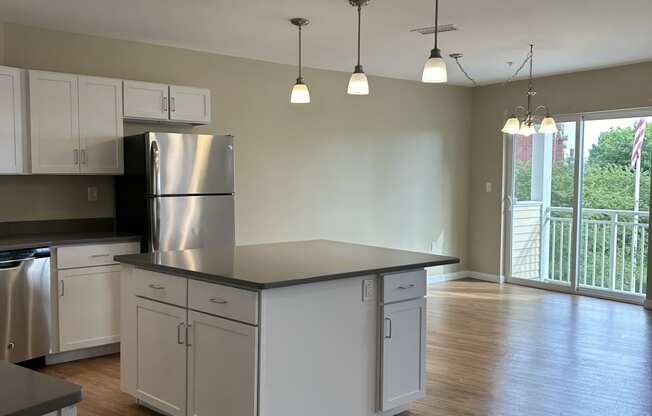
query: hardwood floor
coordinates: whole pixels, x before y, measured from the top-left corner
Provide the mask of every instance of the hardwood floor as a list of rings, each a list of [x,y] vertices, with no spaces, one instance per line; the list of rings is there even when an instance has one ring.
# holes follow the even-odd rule
[[[413,406],[406,416],[464,416],[468,415],[537,416],[558,415],[569,416],[652,415],[652,313],[638,306],[511,285],[504,286],[472,280],[461,280],[429,286],[428,313],[428,328],[427,397]],[[119,392],[119,356],[110,356],[48,367],[44,372],[65,378],[84,387],[85,399],[79,406],[79,416],[154,415],[154,413],[136,405],[131,397]]]

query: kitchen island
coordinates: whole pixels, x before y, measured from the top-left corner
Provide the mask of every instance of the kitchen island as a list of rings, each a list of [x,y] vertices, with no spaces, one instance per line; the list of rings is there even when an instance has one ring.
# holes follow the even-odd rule
[[[121,387],[144,405],[174,416],[219,414],[245,416],[352,415],[359,416],[394,415],[406,410],[411,402],[425,396],[426,268],[460,262],[458,258],[330,241],[311,241],[211,248],[121,256],[115,258],[122,263],[121,299]]]

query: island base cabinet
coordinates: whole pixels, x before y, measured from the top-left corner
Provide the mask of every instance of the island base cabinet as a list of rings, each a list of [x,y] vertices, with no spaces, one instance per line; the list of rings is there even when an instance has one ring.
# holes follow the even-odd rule
[[[425,396],[426,299],[422,298],[414,300],[400,302],[383,306],[383,336],[381,344],[381,395],[380,406],[382,411],[391,410],[410,403]]]
[[[189,310],[188,317],[188,400],[188,415],[193,416],[235,415],[242,416],[255,416],[257,412],[257,328],[252,326]]]
[[[143,402],[172,416],[184,416],[186,412],[186,363],[187,353],[185,339],[186,309],[138,298],[136,303],[137,315],[136,319],[137,331],[137,379],[136,392],[137,398]]]

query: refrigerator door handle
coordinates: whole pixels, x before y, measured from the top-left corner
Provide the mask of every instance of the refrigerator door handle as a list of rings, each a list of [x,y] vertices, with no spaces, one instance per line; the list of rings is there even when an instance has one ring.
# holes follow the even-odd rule
[[[158,195],[160,191],[160,167],[159,146],[157,141],[153,140],[151,143],[150,152],[151,179],[151,194]]]
[[[151,200],[152,207],[152,211],[151,240],[151,251],[159,251],[160,227],[160,197],[153,197]]]

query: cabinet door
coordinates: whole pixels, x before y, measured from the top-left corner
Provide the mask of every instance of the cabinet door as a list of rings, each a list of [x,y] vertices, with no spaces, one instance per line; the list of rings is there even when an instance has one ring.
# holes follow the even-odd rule
[[[182,416],[186,414],[186,362],[185,327],[187,311],[185,309],[149,300],[137,298],[137,349],[137,379],[136,394],[138,399],[172,416]]]
[[[252,326],[189,310],[188,319],[189,326],[188,375],[188,415],[197,416],[231,415],[246,416],[255,416],[257,411],[257,328]]]
[[[79,148],[78,101],[78,84],[76,75],[35,71],[29,71],[30,119],[31,129],[30,134],[32,165],[32,173],[55,173],[64,174],[79,173]]]
[[[211,120],[211,101],[210,90],[198,88],[178,86],[170,86],[170,120],[194,124],[209,124]]]
[[[12,174],[25,173],[24,158],[24,132],[23,95],[22,70],[14,68],[4,67],[0,66],[0,174]]]
[[[144,120],[169,120],[168,85],[135,81],[123,81],[124,101],[124,116],[127,119]]]
[[[387,411],[425,397],[426,302],[425,297],[417,300],[396,303],[383,306],[383,326],[381,378],[381,411]]]
[[[59,312],[59,328],[60,350],[66,351],[120,342],[120,266],[109,266],[107,267],[95,267],[65,270],[58,270]]]
[[[80,152],[80,164],[82,173],[97,174],[123,174],[123,146],[122,81],[113,79],[79,76],[79,122],[81,147]]]

